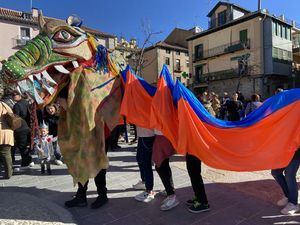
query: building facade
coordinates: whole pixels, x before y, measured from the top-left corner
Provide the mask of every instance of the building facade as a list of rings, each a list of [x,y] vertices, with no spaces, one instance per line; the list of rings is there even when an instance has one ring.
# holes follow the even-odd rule
[[[189,44],[190,72],[192,75],[193,81],[191,88],[196,92],[201,92],[205,90],[210,90],[222,95],[225,91],[231,93],[237,91],[241,91],[245,96],[249,96],[254,93],[258,93],[264,98],[274,94],[274,92],[278,87],[287,88],[291,88],[292,64],[293,57],[292,36],[291,31],[292,25],[286,21],[283,17],[279,18],[269,14],[266,10],[260,10],[252,12],[237,5],[226,2],[220,2],[208,13],[209,21],[208,29],[192,36],[187,39]]]
[[[117,62],[118,65],[117,65],[120,69],[121,70],[125,69],[130,60],[130,56],[134,55],[140,51],[139,46],[138,48],[137,42],[135,38],[131,38],[129,42],[123,37],[119,37],[121,38],[119,40],[116,36],[115,39],[115,48],[111,55],[114,61]]]
[[[293,22],[292,34],[293,48],[293,64],[292,79],[293,87],[295,87],[299,88],[300,86],[300,30],[295,22]]]
[[[165,40],[157,42],[156,44],[145,49],[143,56],[144,56],[143,65],[142,63],[140,74],[147,82],[155,84],[157,82],[160,73],[164,64],[167,66],[175,82],[178,78],[184,85],[189,85],[190,76],[189,71],[189,61],[188,46],[186,38],[194,33],[196,29],[187,30],[175,28],[168,36]]]

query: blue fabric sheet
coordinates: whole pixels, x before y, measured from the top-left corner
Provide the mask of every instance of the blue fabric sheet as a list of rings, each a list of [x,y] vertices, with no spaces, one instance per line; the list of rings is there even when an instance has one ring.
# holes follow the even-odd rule
[[[154,95],[156,91],[156,87],[154,87],[146,82],[144,79],[136,75],[135,74],[134,72],[128,64],[126,68],[126,69],[121,72],[121,75],[125,83],[126,81],[126,75],[129,70],[131,71],[132,75],[136,77],[141,84],[143,86],[150,96],[154,96]]]
[[[177,81],[173,92],[173,100],[177,103],[181,97],[188,102],[201,121],[202,121],[216,127],[223,128],[246,127],[250,126],[258,122],[264,118],[286,106],[295,102],[296,101],[300,100],[300,89],[293,89],[284,91],[277,94],[265,100],[261,106],[252,112],[245,118],[239,121],[226,121],[218,119],[214,117],[210,114],[190,90],[186,88],[183,84]]]

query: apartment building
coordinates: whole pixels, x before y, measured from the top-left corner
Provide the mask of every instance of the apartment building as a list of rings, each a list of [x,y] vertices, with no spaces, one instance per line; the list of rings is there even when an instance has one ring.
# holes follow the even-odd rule
[[[205,90],[210,90],[222,95],[224,91],[232,93],[238,90],[242,92],[245,96],[249,96],[253,93],[259,93],[263,98],[271,96],[278,87],[287,88],[291,87],[293,51],[292,36],[291,31],[293,27],[291,21],[287,21],[284,16],[278,17],[272,15],[266,10],[260,10],[253,12],[235,4],[221,1],[217,3],[213,9],[206,15],[209,19],[208,29],[189,37],[188,39],[190,66],[190,70],[193,80],[191,87],[195,92],[201,92]]]
[[[141,69],[140,74],[147,82],[152,83],[156,83],[158,79],[159,75],[164,64],[166,64],[169,70],[173,77],[173,80],[179,79],[184,85],[189,85],[189,81],[190,77],[189,72],[189,63],[188,44],[186,38],[190,36],[200,28],[194,28],[190,30],[176,28],[162,41],[160,41],[153,45],[145,49],[144,54],[144,62]]]
[[[2,60],[5,59],[13,54],[23,46],[25,45],[27,41],[35,37],[39,33],[38,24],[38,9],[34,8],[33,7],[32,12],[22,12],[4,8],[0,8],[0,41],[1,45],[0,52],[0,57]],[[115,49],[114,42],[115,36],[104,32],[87,27],[83,26],[82,29],[96,36],[99,42],[100,43],[105,46],[109,49]],[[45,16],[45,20],[50,19],[56,19]]]
[[[295,23],[297,22],[293,22],[292,35],[292,42],[293,56],[293,60],[292,79],[292,87],[296,87],[299,88],[300,86],[300,29],[297,27],[300,27],[300,26]]]

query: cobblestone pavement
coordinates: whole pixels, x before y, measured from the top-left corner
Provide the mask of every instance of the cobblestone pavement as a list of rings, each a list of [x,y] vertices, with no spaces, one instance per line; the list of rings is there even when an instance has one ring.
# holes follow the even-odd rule
[[[71,199],[76,190],[65,166],[53,166],[53,176],[41,175],[39,165],[16,174],[9,180],[0,179],[0,224],[69,224],[92,225],[100,224],[119,225],[141,225],[146,224],[163,225],[183,225],[187,224],[216,225],[235,225],[300,224],[300,214],[293,216],[284,216],[280,214],[280,210],[275,203],[281,196],[280,190],[270,175],[270,171],[250,172],[237,173],[213,169],[203,165],[202,171],[211,208],[210,212],[195,214],[188,212],[184,202],[193,196],[188,175],[186,170],[184,157],[174,156],[171,164],[177,195],[181,202],[177,207],[170,211],[164,212],[160,211],[159,206],[164,197],[158,195],[156,199],[149,204],[136,202],[133,197],[140,192],[131,188],[139,179],[139,173],[135,158],[135,149],[130,146],[124,144],[121,149],[109,153],[110,161],[110,167],[107,174],[107,183],[109,199],[109,203],[99,209],[95,210],[88,208],[80,208],[64,209],[64,201]],[[96,199],[96,188],[92,180],[89,182],[88,200],[89,204]],[[155,171],[155,190],[162,190],[162,183]]]

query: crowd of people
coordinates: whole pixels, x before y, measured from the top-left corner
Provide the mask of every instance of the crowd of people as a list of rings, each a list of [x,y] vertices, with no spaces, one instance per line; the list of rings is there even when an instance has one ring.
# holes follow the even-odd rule
[[[59,104],[49,104],[43,109],[36,110],[32,105],[29,99],[24,98],[17,90],[6,90],[1,100],[0,111],[1,115],[0,132],[0,158],[4,165],[5,173],[4,178],[8,179],[12,176],[13,172],[18,172],[24,167],[28,168],[33,167],[32,154],[37,154],[40,160],[41,172],[51,174],[51,162],[59,165],[63,165],[63,157],[60,152],[57,132],[57,128],[59,117]],[[180,202],[176,196],[176,192],[173,181],[172,172],[169,162],[171,157],[175,152],[174,148],[167,138],[158,130],[151,130],[140,127],[132,126],[135,133],[135,138],[133,142],[138,139],[136,158],[140,173],[141,180],[136,184],[132,188],[145,190],[134,198],[138,201],[148,203],[155,199],[154,182],[152,163],[155,162],[155,168],[164,186],[166,198],[161,203],[160,209],[164,211],[169,210],[177,206]],[[213,92],[205,92],[197,96],[199,100],[211,115],[222,120],[234,121],[238,121],[246,117],[253,111],[262,105],[259,94],[254,94],[247,100],[241,92],[234,92],[231,97],[226,91],[221,98]],[[298,189],[296,177],[300,162],[300,151],[298,150],[292,160],[286,168],[272,170],[271,173],[283,191],[284,197],[277,202],[278,207],[279,206],[284,208],[280,211],[284,214],[292,214],[299,211],[298,198]],[[194,193],[194,197],[185,202],[189,211],[195,213],[209,211],[210,209],[201,173],[201,160],[192,155],[186,154],[186,165]],[[101,170],[95,178],[97,189],[104,197],[99,194],[99,198],[96,202],[92,204],[92,208],[99,208],[108,201],[105,178],[106,170]],[[79,184],[77,193],[75,198],[65,203],[66,207],[81,207],[87,205],[86,194],[88,182],[84,184]],[[119,125],[111,132],[110,139],[106,141],[106,152],[109,146],[112,151],[121,147],[118,144],[119,137],[125,132],[124,125]],[[11,114],[12,112],[22,118],[22,123],[18,129],[12,130],[5,119],[5,114]],[[20,167],[15,167],[15,154],[18,152],[21,156],[21,163]],[[37,119],[38,123],[37,127],[34,126],[34,115]],[[277,93],[284,90],[278,89]],[[36,128],[39,132],[34,132]]]
[[[17,173],[23,170],[34,166],[34,162],[32,159],[32,155],[37,154],[39,157],[41,165],[41,173],[45,173],[45,165],[47,165],[47,173],[51,175],[50,162],[59,165],[63,164],[61,155],[57,139],[57,126],[59,117],[58,114],[59,106],[55,104],[48,105],[43,109],[36,109],[32,103],[31,99],[26,96],[24,96],[17,90],[6,89],[1,99],[1,143],[0,141],[1,149],[1,153],[5,154],[2,160],[5,166],[5,178],[9,179],[13,173]],[[7,118],[6,114],[13,114],[18,116],[21,120],[20,126],[16,129],[12,130],[7,122]],[[20,164],[17,164],[15,154],[17,153],[21,154],[21,160]]]
[[[251,95],[247,100],[241,92],[237,91],[230,96],[227,92],[224,92],[222,97],[220,98],[216,93],[212,92],[204,92],[197,95],[198,99],[203,105],[208,112],[213,116],[220,119],[230,121],[238,121],[246,117],[250,113],[260,106],[262,104],[260,95],[256,94]],[[283,89],[278,89],[279,91]]]

